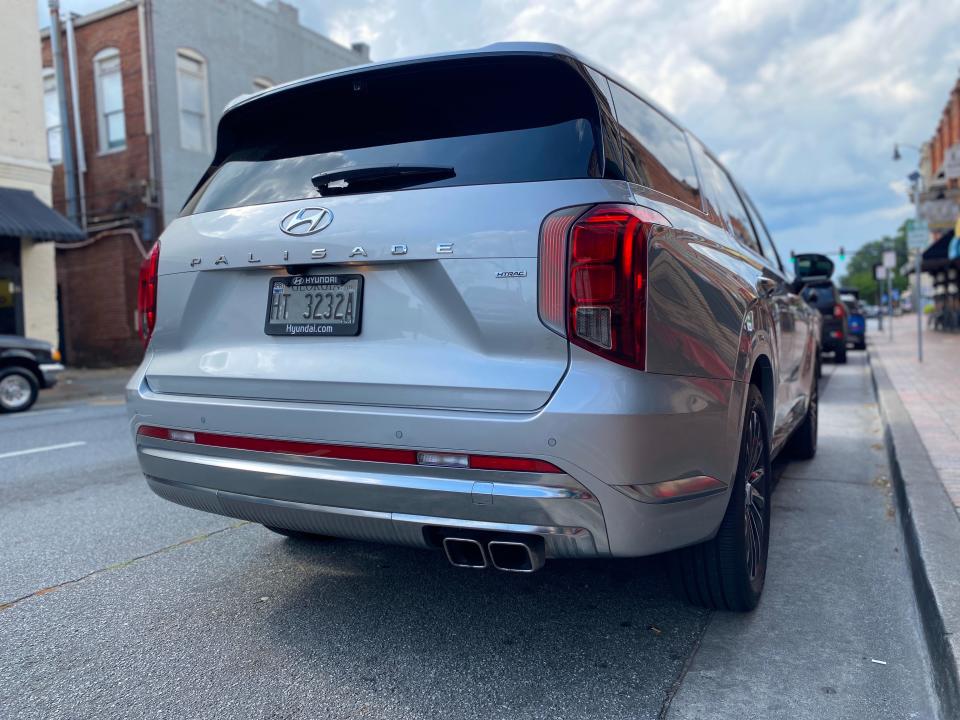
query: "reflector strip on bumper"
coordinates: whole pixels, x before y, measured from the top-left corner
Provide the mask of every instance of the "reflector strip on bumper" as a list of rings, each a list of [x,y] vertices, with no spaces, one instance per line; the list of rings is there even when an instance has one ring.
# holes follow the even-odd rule
[[[437,466],[437,462],[420,462],[420,457],[434,458],[437,452],[318,443],[303,441],[279,440],[201,432],[142,425],[136,430],[139,436],[220,448],[358,461]],[[563,473],[561,469],[548,462],[537,459],[467,454],[467,468],[516,472]],[[441,457],[449,453],[440,453]]]

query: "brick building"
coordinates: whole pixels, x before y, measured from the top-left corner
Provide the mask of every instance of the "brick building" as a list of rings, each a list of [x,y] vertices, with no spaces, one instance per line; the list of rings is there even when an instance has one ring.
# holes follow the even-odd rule
[[[960,216],[960,180],[957,169],[960,164],[960,78],[950,92],[933,136],[922,148],[921,170],[924,180],[924,190],[920,196],[920,214],[929,224],[932,230],[944,232],[952,229]],[[948,161],[952,154],[953,162]]]
[[[921,170],[924,188],[918,199],[920,216],[927,221],[934,234],[934,241],[923,251],[921,268],[932,278],[934,306],[934,327],[960,331],[960,78],[951,91],[932,138],[922,147]]]
[[[133,364],[143,355],[134,318],[139,266],[165,224],[172,221],[212,157],[216,124],[222,108],[234,97],[299,77],[367,61],[369,50],[364,44],[346,48],[300,25],[297,8],[277,0],[261,5],[253,0],[124,0],[99,11],[66,19],[62,42],[70,61],[63,79],[71,108],[66,119],[59,117],[55,102],[58,80],[53,71],[49,31],[41,35],[49,160],[54,164],[53,199],[55,207],[65,210],[65,176],[58,143],[59,133],[70,132],[76,138],[77,194],[87,242],[57,248],[57,273],[63,321],[61,346],[68,361],[77,365]]]
[[[145,96],[140,27],[141,7],[131,1],[73,21],[73,61],[67,63],[64,81],[69,89],[72,83],[71,73],[75,68],[79,121],[78,164],[79,168],[81,221],[88,233],[88,242],[58,249],[57,278],[60,291],[64,355],[74,364],[130,364],[138,361],[142,351],[137,340],[134,318],[139,266],[144,248],[155,240],[159,216],[150,182],[149,139],[146,126]],[[53,197],[55,208],[65,209],[64,167],[51,141],[51,160],[54,164]],[[46,93],[56,93],[49,37],[43,37],[42,50]],[[59,117],[52,128],[48,116],[48,135],[64,131]]]

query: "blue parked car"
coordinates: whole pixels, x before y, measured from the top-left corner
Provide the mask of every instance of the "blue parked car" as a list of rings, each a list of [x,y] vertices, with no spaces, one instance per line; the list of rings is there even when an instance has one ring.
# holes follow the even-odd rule
[[[848,323],[848,341],[852,343],[853,349],[862,350],[866,348],[866,343],[865,336],[866,326],[864,310],[858,298],[858,293],[849,291],[845,289],[841,291],[841,300],[847,309]]]

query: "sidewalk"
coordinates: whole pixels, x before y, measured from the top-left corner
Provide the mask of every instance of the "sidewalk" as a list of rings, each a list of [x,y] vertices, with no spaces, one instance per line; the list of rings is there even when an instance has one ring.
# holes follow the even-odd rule
[[[67,368],[61,375],[56,386],[49,390],[41,391],[36,407],[47,407],[73,401],[96,398],[118,400],[122,399],[125,385],[135,370],[135,367],[123,367],[100,369]]]
[[[934,684],[941,703],[943,717],[960,718],[960,526],[960,392],[957,369],[960,358],[960,336],[935,332],[923,327],[924,363],[917,362],[916,316],[905,316],[894,320],[892,342],[887,333],[868,332],[867,341],[879,407],[884,424],[884,439],[891,461],[895,492],[918,606],[931,659]]]
[[[929,330],[924,322],[923,335],[924,363],[917,363],[916,315],[907,315],[894,319],[893,341],[889,341],[889,329],[886,324],[883,332],[874,331],[868,334],[868,345],[872,359],[883,366],[908,413],[955,508],[960,512],[960,335]]]

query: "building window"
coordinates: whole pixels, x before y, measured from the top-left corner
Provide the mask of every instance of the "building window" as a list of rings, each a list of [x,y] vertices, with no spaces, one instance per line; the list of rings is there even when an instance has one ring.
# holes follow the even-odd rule
[[[206,62],[200,54],[181,48],[177,53],[177,77],[181,147],[187,150],[204,152],[207,148],[209,132],[209,114],[208,110]]]
[[[106,48],[97,53],[94,58],[94,73],[96,81],[96,95],[98,114],[98,127],[101,153],[123,150],[126,146],[126,140],[123,89],[119,51],[115,48]]]
[[[264,77],[256,77],[253,81],[253,88],[255,92],[259,92],[271,88],[276,84],[268,78]]]
[[[43,72],[44,104],[45,121],[48,153],[48,159],[51,164],[58,164],[62,162],[62,135],[56,77],[53,69],[45,68]]]

